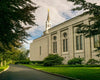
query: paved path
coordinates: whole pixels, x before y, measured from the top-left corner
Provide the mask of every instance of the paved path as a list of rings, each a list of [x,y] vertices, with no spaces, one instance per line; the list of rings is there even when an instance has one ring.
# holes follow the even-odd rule
[[[0,75],[0,80],[68,80],[68,79],[56,76],[45,73],[31,69],[27,67],[20,65],[10,65],[10,66],[9,70],[6,71],[1,74]]]

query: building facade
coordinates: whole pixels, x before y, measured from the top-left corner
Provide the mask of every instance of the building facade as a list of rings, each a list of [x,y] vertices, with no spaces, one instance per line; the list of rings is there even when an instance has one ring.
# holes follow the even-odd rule
[[[96,46],[95,48],[96,43],[100,38],[97,37],[99,36],[95,36],[90,38],[85,38],[83,34],[77,34],[76,31],[77,27],[81,24],[83,23],[85,24],[89,24],[89,19],[90,15],[80,15],[69,20],[62,23],[51,28],[50,27],[51,25],[49,21],[50,21],[49,12],[48,15],[46,23],[46,30],[44,32],[43,36],[42,36],[37,39],[33,40],[33,41],[30,45],[30,60],[33,61],[41,61],[50,54],[58,54],[60,56],[64,57],[64,63],[68,63],[66,62],[71,59],[76,57],[77,58],[84,58],[85,62],[86,62],[90,59],[92,58],[97,60],[100,59],[96,56],[98,53],[99,52],[95,52]]]

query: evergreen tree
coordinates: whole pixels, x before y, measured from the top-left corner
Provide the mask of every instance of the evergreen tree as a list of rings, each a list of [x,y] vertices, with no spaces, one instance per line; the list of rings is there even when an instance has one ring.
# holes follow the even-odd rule
[[[82,14],[84,15],[88,14],[93,16],[89,18],[89,24],[82,24],[78,27],[76,32],[79,33],[83,33],[85,37],[89,37],[90,41],[90,51],[92,51],[91,48],[91,36],[94,36],[99,34],[100,36],[100,5],[95,4],[97,3],[92,3],[88,2],[85,0],[66,0],[74,3],[74,5],[78,5],[78,7],[71,9],[74,11],[78,10],[79,12],[81,10],[86,11]],[[100,46],[98,46],[97,49],[98,52],[100,50]],[[92,58],[92,55],[89,56]]]
[[[82,14],[84,15],[89,14],[89,15],[93,15],[93,16],[89,18],[89,24],[82,24],[78,27],[77,31],[78,33],[82,33],[87,37],[93,36],[99,34],[100,34],[100,6],[95,3],[86,2],[86,0],[66,0],[74,3],[74,5],[80,5],[78,7],[71,9],[74,11],[78,10],[78,11],[82,10],[86,12]],[[93,20],[94,23],[92,23]]]
[[[34,3],[30,0],[7,0],[9,1],[5,0],[0,0],[0,44],[3,46],[0,46],[0,49],[3,50],[3,47],[9,47],[7,46],[12,45],[16,47],[20,47],[18,46],[21,45],[22,42],[26,40],[26,38],[30,35],[25,31],[31,27],[25,27],[21,24],[27,25],[27,24],[31,25],[35,25],[35,21],[34,23],[35,18],[34,13],[37,7],[35,3]]]

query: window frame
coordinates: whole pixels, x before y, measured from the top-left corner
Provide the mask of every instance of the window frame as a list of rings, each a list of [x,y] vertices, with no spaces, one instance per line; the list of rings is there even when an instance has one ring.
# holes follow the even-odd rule
[[[65,32],[65,30],[62,34],[62,53],[68,53],[68,32]]]
[[[100,35],[94,35],[93,38],[93,47],[95,48],[100,47]]]
[[[83,35],[81,34],[77,35],[75,37],[76,43],[75,41],[76,47],[76,51],[83,50]]]
[[[41,45],[40,47],[40,57],[41,55]]]
[[[53,53],[57,53],[57,36],[53,36],[52,39],[53,37],[52,46],[52,51]]]

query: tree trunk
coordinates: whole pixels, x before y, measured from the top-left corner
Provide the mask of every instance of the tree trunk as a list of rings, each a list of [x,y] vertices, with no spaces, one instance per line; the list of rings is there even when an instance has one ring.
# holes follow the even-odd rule
[[[4,64],[6,67],[6,60],[4,60]]]
[[[1,61],[1,68],[3,65],[3,61]]]

